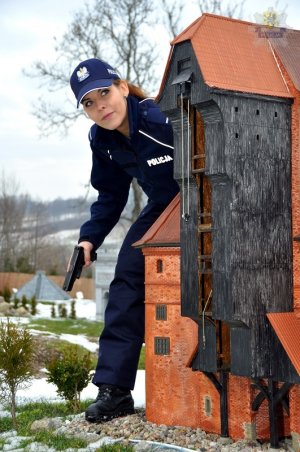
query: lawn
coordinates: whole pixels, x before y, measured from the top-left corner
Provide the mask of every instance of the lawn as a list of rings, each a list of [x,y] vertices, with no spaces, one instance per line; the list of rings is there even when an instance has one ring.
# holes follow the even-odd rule
[[[44,376],[40,370],[45,367],[45,360],[50,356],[51,352],[58,352],[63,350],[68,342],[60,337],[61,334],[82,335],[86,337],[89,341],[97,343],[99,336],[104,326],[102,322],[83,319],[59,318],[36,318],[32,317],[25,328],[35,331],[34,337],[35,343],[35,358],[36,374],[40,376]],[[86,442],[81,439],[75,438],[67,438],[62,435],[54,435],[53,431],[39,432],[34,435],[30,429],[31,423],[35,420],[47,417],[53,417],[60,416],[64,418],[72,414],[66,403],[40,402],[35,402],[17,407],[18,416],[17,417],[17,435],[25,437],[21,446],[24,447],[34,441],[42,443],[57,450],[65,450],[69,448],[83,448],[87,446]],[[101,447],[96,451],[109,452],[128,452],[133,450],[134,447],[120,444],[114,444]],[[11,417],[0,417],[0,432],[5,432],[13,429]],[[145,347],[143,347],[141,352],[138,369],[145,369]],[[91,400],[86,400],[81,403],[81,412],[85,411],[87,405],[91,404]],[[5,439],[0,438],[0,450],[4,449],[5,445]],[[97,353],[92,353],[95,366],[97,361]],[[9,411],[10,407],[5,407]],[[51,336],[52,333],[55,337]]]
[[[84,335],[94,342],[97,342],[100,334],[103,329],[103,323],[98,321],[93,321],[82,319],[32,319],[28,324],[28,328],[32,330],[40,331],[43,333],[52,333],[57,335],[64,334]],[[47,350],[52,349],[61,350],[66,342],[58,338],[49,340],[47,340],[46,344]],[[145,369],[145,347],[142,347],[138,368],[139,369]],[[95,364],[96,362],[96,353],[95,355]]]
[[[63,319],[33,319],[28,323],[28,327],[31,329],[49,332],[55,334],[83,334],[88,337],[94,337],[98,338],[100,334],[103,329],[103,323],[98,321],[93,321],[82,319]]]
[[[35,441],[53,448],[56,450],[61,451],[71,448],[83,448],[87,447],[87,443],[85,440],[78,438],[69,438],[63,435],[55,435],[52,430],[36,432],[34,435],[30,428],[33,421],[44,418],[57,417],[67,418],[71,414],[73,414],[65,403],[34,402],[21,406],[17,408],[18,416],[17,436],[29,437],[27,439],[23,439],[21,446],[23,447]],[[111,452],[132,451],[134,447],[118,444],[113,444],[99,448],[94,451]],[[0,417],[0,432],[11,431],[13,428],[11,418],[7,417]],[[81,413],[85,410],[90,401],[81,402]],[[1,451],[5,446],[5,440],[0,439],[0,445]]]

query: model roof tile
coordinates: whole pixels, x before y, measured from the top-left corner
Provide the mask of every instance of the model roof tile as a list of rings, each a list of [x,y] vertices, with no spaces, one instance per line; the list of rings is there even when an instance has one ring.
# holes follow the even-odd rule
[[[139,248],[143,247],[174,246],[180,246],[180,198],[179,193],[171,202],[155,222],[144,235],[141,239],[132,245]]]
[[[202,74],[205,82],[208,86],[222,89],[280,97],[292,97],[279,66],[274,49],[280,48],[280,53],[284,52],[283,48],[290,39],[293,44],[293,49],[297,53],[292,59],[287,51],[286,59],[288,67],[288,73],[292,68],[296,78],[300,79],[298,66],[300,59],[300,32],[285,30],[281,38],[267,39],[265,35],[267,27],[253,23],[205,13],[180,34],[171,42],[172,46],[177,45],[184,41],[190,40]],[[171,60],[170,57],[166,70]]]
[[[280,341],[284,348],[292,363],[299,375],[300,375],[300,337],[299,333],[300,329],[300,318],[293,312],[285,312],[283,313],[268,313],[267,316]]]
[[[292,80],[293,83],[297,90],[300,91],[300,30],[285,30],[284,34],[282,39],[272,38],[270,40],[277,54]]]

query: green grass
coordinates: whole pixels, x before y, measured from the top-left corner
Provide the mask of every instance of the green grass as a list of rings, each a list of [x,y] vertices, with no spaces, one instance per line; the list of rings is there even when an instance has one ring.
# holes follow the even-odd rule
[[[98,449],[97,450],[97,451],[108,452],[129,452],[134,451],[134,447],[130,445],[126,445],[120,444],[116,443],[118,444],[113,444],[105,445]]]
[[[47,342],[46,346],[49,352],[49,354],[51,350],[55,350],[61,352],[63,351],[67,344],[70,342],[59,339],[55,339],[51,338],[51,340],[47,341]],[[139,370],[145,370],[145,347],[142,347],[139,360],[138,367]],[[94,367],[96,367],[98,357],[98,353],[93,353],[91,354],[95,357],[93,359],[94,363]],[[80,346],[84,352],[86,350],[84,347]]]
[[[77,438],[67,438],[63,435],[55,435],[50,431],[44,431],[33,434],[30,428],[33,421],[45,418],[59,417],[66,418],[68,415],[73,414],[66,403],[34,402],[17,407],[17,434],[20,436],[28,436],[33,437],[29,440],[24,439],[23,444],[23,448],[29,442],[37,441],[49,446],[50,447],[54,447],[58,450],[64,450],[71,447],[75,448],[86,447],[87,442]],[[0,432],[8,431],[13,429],[11,418],[7,417],[0,417]],[[91,402],[92,401],[88,400],[81,403],[81,411],[84,411]]]
[[[72,413],[68,405],[63,402],[33,402],[17,407],[17,420],[18,424],[16,433],[20,436],[30,436],[32,439],[24,439],[21,446],[25,448],[27,444],[36,441],[61,451],[71,448],[83,448],[87,446],[87,443],[81,439],[75,438],[68,438],[63,435],[55,435],[50,431],[33,434],[30,428],[33,421],[44,418],[61,417],[65,418]],[[83,334],[90,338],[97,340],[103,328],[103,323],[99,322],[80,319],[34,319],[28,324],[28,328],[41,331],[41,334],[48,332],[59,335],[63,333],[74,334]],[[134,450],[133,446],[118,443],[104,446],[94,452],[131,452]],[[61,350],[68,343],[58,338],[50,338],[46,342],[46,350]],[[10,417],[0,417],[0,432],[13,430],[12,421]],[[145,369],[145,347],[142,347],[138,369]],[[86,400],[81,402],[80,411],[83,413],[92,400]],[[0,450],[2,450],[5,443],[5,440],[0,440]],[[95,365],[96,366],[97,355],[95,352]],[[6,407],[7,411],[11,408]],[[96,386],[95,388],[95,397],[96,395]]]
[[[11,418],[7,417],[0,417],[0,433],[2,432],[9,431],[13,429],[13,426]],[[9,411],[9,407],[7,410]]]
[[[51,352],[54,351],[58,352],[63,353],[66,348],[66,347],[70,346],[70,342],[66,340],[63,340],[59,338],[54,338],[50,337],[44,344],[46,352],[45,360],[42,366],[40,367],[45,367],[47,360],[51,355]],[[95,352],[96,353],[91,352],[92,358],[94,362],[95,367],[96,366],[98,354]],[[78,345],[79,349],[83,352],[86,352],[87,350],[86,348],[80,345]]]
[[[38,303],[44,305],[48,306],[47,305],[53,306],[53,301],[49,301],[39,300]]]
[[[85,320],[83,319],[32,319],[32,321],[28,323],[28,328],[44,332],[48,332],[56,334],[83,334],[90,338],[94,338],[97,340],[104,327],[103,322]],[[49,349],[54,349],[61,351],[66,342],[59,339],[51,339],[48,344]],[[145,368],[145,347],[142,347],[138,368],[144,370]],[[97,358],[95,354],[95,365]]]
[[[35,436],[35,441],[45,444],[50,447],[52,447],[59,451],[61,451],[70,448],[85,448],[89,444],[85,440],[78,438],[68,438],[64,435],[55,435],[51,432],[47,431],[40,431]]]
[[[53,403],[49,402],[32,402],[27,404],[17,407],[18,416],[17,417],[18,426],[17,431],[19,435],[23,436],[27,436],[32,433],[30,430],[31,423],[35,420],[46,418],[59,417],[66,417],[71,414],[73,414],[66,403],[62,402],[57,402]],[[83,412],[90,401],[82,404],[81,408]]]
[[[141,350],[139,361],[138,368],[140,370],[145,370],[145,346],[143,346]]]
[[[24,437],[29,436],[28,440],[24,438],[20,446],[21,448],[35,441],[56,449],[56,450],[61,451],[71,448],[83,448],[87,446],[87,441],[77,438],[68,438],[64,435],[56,435],[51,431],[41,431],[33,434],[30,428],[33,421],[49,417],[59,417],[66,418],[68,415],[73,414],[65,403],[35,402],[24,405],[17,408],[17,420],[18,424],[17,429],[17,434]],[[108,452],[130,452],[134,450],[132,445],[117,444],[103,446],[95,451]],[[13,430],[11,418],[3,417],[0,420],[0,432]],[[83,412],[91,402],[87,400],[81,403],[81,412]],[[0,440],[0,450],[2,450],[6,440]]]
[[[83,334],[90,337],[98,337],[103,329],[103,324],[102,322],[79,319],[74,320],[72,319],[34,319],[28,323],[28,328],[41,331],[45,331],[50,332],[56,334]]]

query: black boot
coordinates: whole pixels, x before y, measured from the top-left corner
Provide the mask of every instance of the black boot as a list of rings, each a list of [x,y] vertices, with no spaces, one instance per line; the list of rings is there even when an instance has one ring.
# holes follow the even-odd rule
[[[130,390],[107,384],[101,384],[96,400],[86,409],[85,416],[86,420],[90,422],[105,422],[117,417],[134,414],[134,402]]]

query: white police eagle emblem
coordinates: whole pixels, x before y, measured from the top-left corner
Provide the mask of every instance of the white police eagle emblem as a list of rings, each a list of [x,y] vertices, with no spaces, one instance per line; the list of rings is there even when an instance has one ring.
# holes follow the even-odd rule
[[[81,82],[83,81],[90,76],[90,74],[87,69],[86,67],[81,67],[83,68],[80,68],[77,72],[78,81]]]

